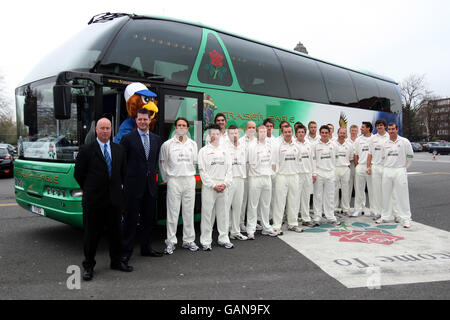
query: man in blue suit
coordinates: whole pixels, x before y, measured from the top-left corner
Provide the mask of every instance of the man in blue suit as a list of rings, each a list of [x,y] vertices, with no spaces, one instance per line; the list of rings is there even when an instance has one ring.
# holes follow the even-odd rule
[[[149,132],[150,114],[147,109],[143,108],[137,111],[136,124],[137,122],[137,130],[126,135],[122,138],[121,143],[126,152],[127,162],[127,171],[124,183],[125,203],[124,226],[124,258],[127,262],[132,255],[137,227],[138,215],[140,215],[140,228],[141,226],[140,244],[141,256],[161,257],[163,254],[152,249],[151,240],[152,229],[154,224],[156,207],[157,194],[156,167],[161,145],[161,140],[159,136]]]

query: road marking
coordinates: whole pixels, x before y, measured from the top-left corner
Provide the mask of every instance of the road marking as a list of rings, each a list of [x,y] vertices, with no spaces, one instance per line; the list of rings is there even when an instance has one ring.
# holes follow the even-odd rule
[[[408,172],[408,175],[417,176],[423,176],[440,175],[450,175],[450,172],[430,172],[426,173],[420,172]]]
[[[16,203],[3,203],[5,204],[0,204],[0,207],[15,206],[19,205]]]
[[[445,163],[450,164],[450,161],[446,160],[436,160],[428,159],[430,160],[418,159],[414,159],[413,162],[417,162],[415,161],[422,162],[426,162],[441,163]]]
[[[450,232],[445,231],[430,227],[413,221],[411,229],[404,229],[401,225],[396,223],[376,225],[370,217],[359,217],[357,218],[345,218],[343,226],[323,225],[317,228],[306,229],[302,234],[287,231],[279,238],[316,264],[324,271],[348,288],[357,288],[362,287],[373,288],[374,284],[378,284],[377,288],[386,285],[391,285],[439,281],[450,281]]]

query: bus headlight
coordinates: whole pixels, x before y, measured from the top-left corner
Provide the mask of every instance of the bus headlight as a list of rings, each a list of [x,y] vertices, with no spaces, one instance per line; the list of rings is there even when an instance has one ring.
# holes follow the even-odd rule
[[[76,190],[72,190],[70,194],[71,194],[71,196],[75,198],[80,197],[82,197],[83,193],[83,191],[78,189]]]

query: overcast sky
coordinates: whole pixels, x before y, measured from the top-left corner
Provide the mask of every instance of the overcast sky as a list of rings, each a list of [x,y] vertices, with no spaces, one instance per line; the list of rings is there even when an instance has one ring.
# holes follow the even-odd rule
[[[8,2],[0,20],[1,39],[2,47],[0,51],[0,71],[5,76],[12,98],[14,89],[43,57],[86,26],[92,16],[106,11],[167,16],[201,23],[288,49],[293,49],[300,40],[305,45],[310,55],[344,66],[360,70],[367,70],[390,77],[399,82],[411,74],[426,75],[427,87],[439,96],[450,97],[450,1],[446,0],[339,0],[289,1],[285,0],[267,1],[224,0],[192,1],[184,0],[142,1],[90,0],[54,1],[48,0],[32,1],[27,0]]]

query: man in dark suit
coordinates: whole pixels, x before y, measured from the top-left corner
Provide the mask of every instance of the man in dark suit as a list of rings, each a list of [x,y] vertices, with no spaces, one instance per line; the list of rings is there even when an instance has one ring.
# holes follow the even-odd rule
[[[157,195],[156,168],[161,145],[161,138],[149,131],[150,117],[150,112],[144,108],[138,110],[136,120],[137,130],[128,134],[122,138],[121,143],[126,152],[127,160],[127,172],[124,185],[125,197],[124,230],[124,260],[128,261],[132,255],[137,228],[138,215],[140,215],[140,248],[142,256],[161,257],[163,254],[152,249],[151,240],[152,229],[154,224],[155,216]]]
[[[93,279],[93,270],[96,263],[95,257],[97,246],[106,225],[108,232],[111,269],[129,272],[133,270],[122,258],[123,252],[123,239],[121,225],[121,207],[122,189],[126,168],[126,156],[122,146],[110,142],[111,132],[111,123],[107,118],[102,118],[97,123],[96,129],[97,139],[91,143],[82,146],[76,159],[74,175],[83,192],[82,204],[83,208],[84,240],[84,251],[85,259],[83,263],[84,270],[83,279],[87,281]]]

